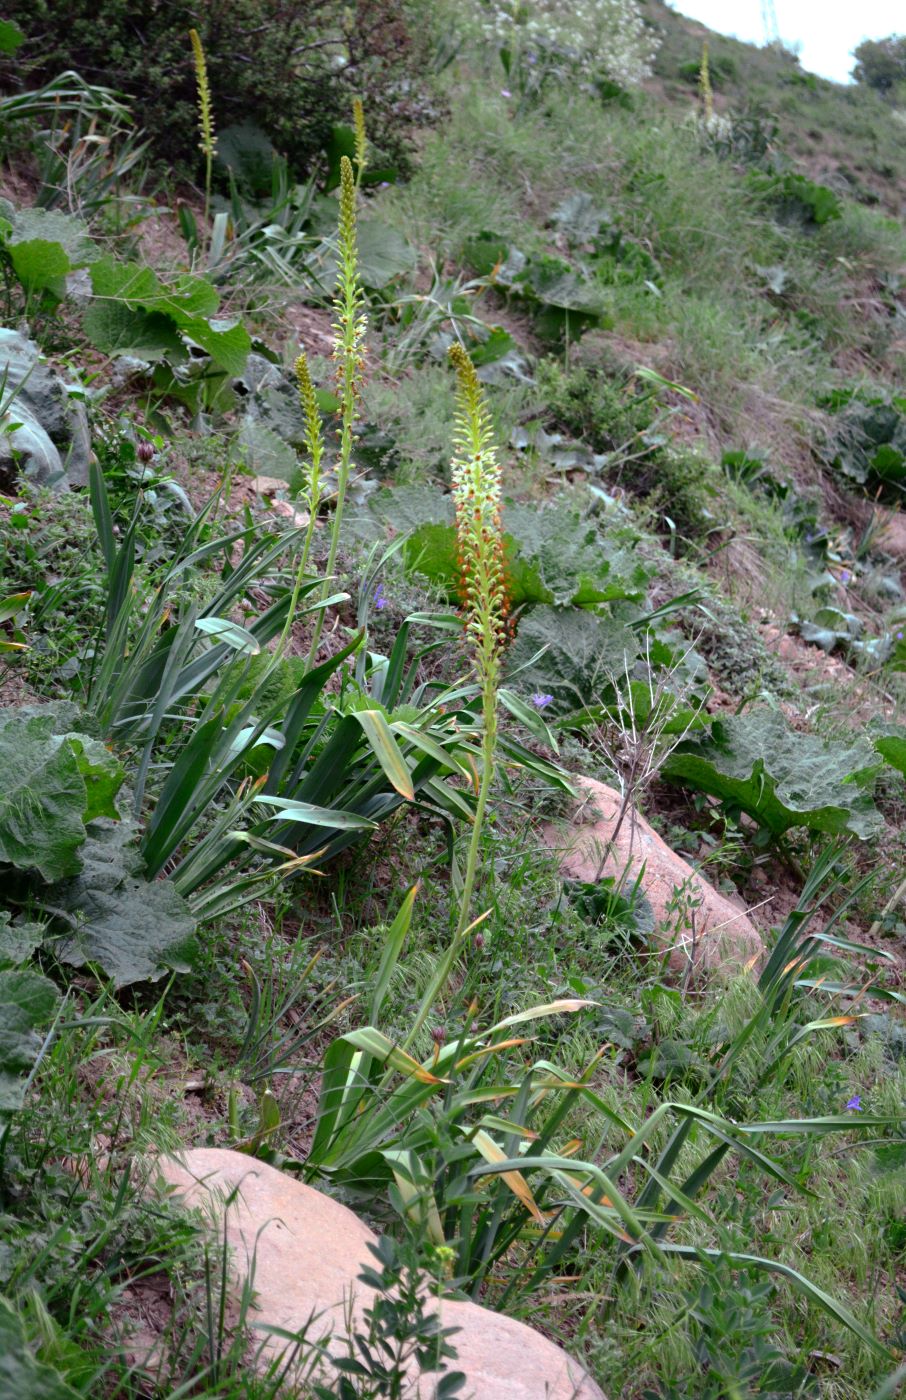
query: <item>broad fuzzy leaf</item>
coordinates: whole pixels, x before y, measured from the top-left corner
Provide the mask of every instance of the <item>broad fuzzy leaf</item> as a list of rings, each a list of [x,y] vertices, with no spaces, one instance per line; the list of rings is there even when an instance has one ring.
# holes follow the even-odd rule
[[[12,709],[0,711],[0,860],[22,869],[36,870],[48,882],[79,871],[79,849],[85,839],[84,815],[88,804],[86,785],[80,769],[80,762],[72,746],[54,735],[54,714],[22,714]]]
[[[56,301],[61,301],[65,293],[65,278],[71,267],[68,255],[60,243],[43,239],[33,239],[10,245],[10,256],[16,276],[28,294],[39,292],[49,292]]]
[[[59,1001],[59,995],[53,983],[43,976],[30,970],[0,970],[0,1114],[21,1108],[24,1085],[23,1078],[32,1067],[42,1045],[38,1031],[50,1022]]]
[[[168,319],[182,338],[203,349],[221,368],[234,375],[241,374],[252,345],[246,329],[237,322],[213,319],[218,309],[218,296],[212,285],[201,278],[183,275],[170,285],[163,285],[151,268],[129,263],[119,263],[108,255],[97,260],[90,269],[94,294],[102,303],[124,307],[133,312],[155,313]],[[119,328],[109,315],[94,316],[89,312],[85,320],[86,333],[108,344],[110,335],[131,334],[122,322]],[[153,341],[152,329],[147,322],[135,324],[135,333]]]
[[[137,873],[141,863],[135,851],[124,846],[130,830],[125,826],[99,829],[86,843],[83,853],[84,867],[82,875],[53,887],[47,897],[47,906],[73,916],[74,930],[54,947],[59,958],[73,966],[95,965],[110,977],[116,987],[160,979],[169,968],[185,969],[193,961],[195,921],[187,904],[169,880],[148,881]]]
[[[906,777],[906,726],[887,725],[873,736],[874,747],[884,760]]]
[[[91,239],[87,225],[81,219],[57,210],[47,210],[34,206],[17,209],[7,201],[0,201],[0,212],[13,226],[8,241],[10,247],[39,241],[60,246],[72,267],[81,266],[97,258],[99,251],[98,245]]]
[[[546,604],[591,607],[601,603],[628,599],[639,603],[644,597],[649,575],[640,559],[601,536],[595,523],[583,518],[580,512],[560,507],[542,509],[510,504],[504,508],[506,581],[511,606]],[[428,521],[415,530],[405,545],[405,563],[444,589],[449,600],[457,598],[458,576],[456,537],[454,527]]]
[[[561,507],[543,508],[509,505],[504,516],[505,527],[516,542],[518,555],[540,579],[543,594],[529,601],[589,607],[598,603],[626,599],[639,602],[644,598],[649,573],[639,558],[602,537],[595,523],[583,517],[579,511]]]
[[[83,317],[83,330],[93,345],[106,354],[130,356],[149,361],[185,358],[186,351],[181,338],[171,318],[161,312],[132,308],[121,302],[97,301],[88,307]]]
[[[75,755],[78,767],[86,787],[86,802],[82,818],[86,824],[100,817],[107,817],[115,821],[120,817],[115,805],[115,798],[125,780],[125,770],[103,742],[79,733],[67,733],[62,738],[62,742],[69,745]]]
[[[547,714],[574,711],[594,702],[613,677],[623,676],[626,664],[638,656],[638,641],[632,630],[611,618],[569,607],[539,606],[520,620],[515,642],[507,653],[507,671],[513,685],[523,694],[541,693],[554,696]],[[541,648],[547,648],[538,659],[534,659]]]
[[[777,836],[796,825],[833,833],[850,832],[864,839],[883,831],[884,824],[863,784],[875,775],[880,763],[869,743],[859,738],[850,743],[836,743],[790,729],[781,715],[764,709],[714,720],[710,734],[699,742],[685,741],[670,755],[663,768],[664,775],[736,805]]]
[[[35,923],[12,924],[10,913],[0,910],[0,969],[15,968],[24,964],[45,938],[45,930],[43,926]]]

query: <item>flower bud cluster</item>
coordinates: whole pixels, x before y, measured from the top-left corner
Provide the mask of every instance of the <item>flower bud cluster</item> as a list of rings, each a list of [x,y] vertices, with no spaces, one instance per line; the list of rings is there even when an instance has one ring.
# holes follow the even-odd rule
[[[356,172],[356,182],[360,182],[367,165],[367,156],[368,148],[362,99],[354,98],[353,103],[354,137],[354,148]]]
[[[324,447],[322,421],[306,355],[303,349],[294,363],[302,411],[305,424],[305,438],[306,454],[310,463],[309,494],[309,510],[317,511],[320,492],[320,468]]]
[[[364,313],[365,295],[358,278],[356,215],[356,185],[352,164],[344,155],[341,159],[341,176],[338,245],[339,258],[337,290],[334,302],[334,344],[333,357],[337,364],[338,389],[344,408],[350,407],[364,368],[363,344],[368,322]]]
[[[490,419],[476,371],[466,351],[458,343],[450,349],[450,358],[457,374],[458,406],[452,467],[460,590],[466,617],[466,630],[474,648],[476,667],[484,690],[495,689],[499,673],[500,654],[507,639],[507,600],[504,565],[504,544],[501,520],[501,472],[494,446]]]
[[[214,125],[213,106],[204,51],[198,32],[193,27],[189,32],[195,69],[197,98],[199,113],[200,150],[210,159],[216,153],[216,138]]]

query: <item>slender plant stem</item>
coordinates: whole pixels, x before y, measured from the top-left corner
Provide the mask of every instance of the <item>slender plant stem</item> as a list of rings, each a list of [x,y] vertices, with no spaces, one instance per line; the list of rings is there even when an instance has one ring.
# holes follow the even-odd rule
[[[338,246],[339,260],[336,296],[334,300],[334,357],[339,366],[339,390],[341,405],[340,453],[336,500],[322,599],[326,596],[335,571],[347,488],[352,464],[357,388],[363,365],[362,348],[366,327],[363,292],[358,275],[356,219],[356,184],[351,161],[345,155],[341,160],[341,184]],[[316,617],[308,660],[309,669],[313,666],[323,627],[323,609]]]
[[[459,905],[459,914],[454,934],[436,969],[422,998],[419,1010],[401,1045],[404,1050],[411,1044],[423,1026],[455,963],[463,948],[466,936],[471,926],[470,914],[487,802],[494,774],[497,725],[493,724],[489,729],[486,725],[482,741],[482,755],[483,765]]]
[[[507,602],[503,571],[503,538],[500,520],[501,482],[488,413],[474,366],[462,346],[454,345],[449,354],[457,373],[459,406],[453,476],[458,551],[467,638],[471,643],[482,696],[482,770],[456,925],[448,948],[440,960],[403,1044],[408,1047],[420,1030],[444,986],[472,928],[471,909],[488,798],[495,771],[498,691],[501,650],[505,639]]]
[[[336,564],[346,492],[350,472],[355,411],[354,384],[349,384],[354,372],[346,365],[344,372],[344,397],[342,419],[340,458],[335,509],[332,524],[329,550],[326,568],[325,591],[333,578]],[[308,660],[308,670],[313,666],[321,636],[324,614],[322,609],[316,615]]]

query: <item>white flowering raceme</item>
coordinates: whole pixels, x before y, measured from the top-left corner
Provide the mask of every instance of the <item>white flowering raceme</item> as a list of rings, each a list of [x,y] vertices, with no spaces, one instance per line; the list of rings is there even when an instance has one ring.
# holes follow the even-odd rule
[[[636,0],[473,0],[485,34],[514,56],[530,62],[533,49],[541,56],[553,50],[571,59],[576,66],[589,73],[596,71],[625,88],[637,87],[649,74],[660,41],[644,23]]]

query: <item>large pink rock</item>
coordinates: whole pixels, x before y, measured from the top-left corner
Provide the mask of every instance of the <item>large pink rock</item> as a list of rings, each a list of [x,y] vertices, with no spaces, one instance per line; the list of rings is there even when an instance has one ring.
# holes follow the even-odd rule
[[[561,874],[573,879],[592,883],[603,877],[625,878],[625,888],[630,889],[641,873],[641,887],[655,912],[657,941],[668,953],[671,966],[684,971],[693,963],[709,969],[735,972],[758,958],[763,951],[762,939],[742,908],[723,895],[668,846],[644,818],[630,808],[617,832],[622,794],[594,779],[579,776],[575,781],[582,794],[569,824],[548,824],[543,831],[545,844],[561,853]]]
[[[222,1149],[198,1149],[159,1163],[160,1178],[187,1204],[201,1208],[216,1221],[220,1232],[224,1215],[236,1286],[253,1271],[256,1320],[294,1332],[307,1327],[307,1339],[325,1341],[332,1356],[345,1355],[350,1316],[354,1328],[367,1330],[363,1315],[374,1293],[357,1278],[362,1264],[375,1262],[367,1247],[377,1237],[352,1211],[318,1190],[244,1154]],[[606,1400],[596,1383],[561,1348],[521,1322],[466,1301],[447,1299],[438,1302],[443,1324],[462,1329],[451,1339],[458,1355],[448,1368],[464,1372],[469,1379],[462,1400]],[[408,1396],[428,1400],[435,1395],[436,1376],[412,1377]],[[269,1363],[288,1343],[271,1338],[261,1356]]]

